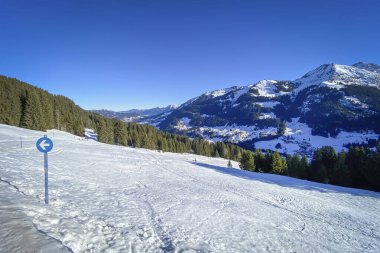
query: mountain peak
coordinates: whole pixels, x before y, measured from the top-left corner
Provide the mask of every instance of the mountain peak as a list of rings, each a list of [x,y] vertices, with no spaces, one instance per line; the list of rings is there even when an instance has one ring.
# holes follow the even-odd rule
[[[351,66],[332,63],[330,64],[324,64],[311,71],[307,73],[302,77],[293,81],[298,85],[296,92],[304,89],[308,87],[323,84],[328,86],[332,88],[340,88],[344,85],[355,85],[374,86],[379,87],[380,77],[379,73],[373,71],[367,70],[365,67]],[[380,66],[379,69],[380,72]]]
[[[363,69],[380,74],[380,66],[374,63],[358,62],[352,65],[353,66],[357,68]]]
[[[315,69],[308,72],[303,76],[302,77],[295,80],[294,82],[297,84],[296,93],[299,91],[311,86],[318,85],[322,83],[331,79],[333,75],[333,74],[336,70],[336,64],[330,63],[332,64],[324,64],[320,66]]]

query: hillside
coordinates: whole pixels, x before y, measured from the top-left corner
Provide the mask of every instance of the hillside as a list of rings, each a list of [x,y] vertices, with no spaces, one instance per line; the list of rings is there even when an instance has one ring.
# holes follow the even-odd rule
[[[327,145],[332,146],[338,151],[344,150],[353,143],[375,147],[380,133],[380,81],[379,66],[373,64],[357,63],[352,66],[333,64],[324,64],[293,81],[273,80],[263,80],[249,86],[236,86],[205,93],[186,102],[169,114],[149,117],[137,120],[138,122],[153,125],[162,130],[203,138],[214,141],[225,141],[238,144],[243,147],[251,148],[270,149],[289,154],[300,153],[310,157],[315,149]]]
[[[32,250],[46,252],[54,248],[54,252],[91,252],[114,251],[137,252],[336,252],[380,252],[380,194],[374,192],[314,183],[282,176],[242,171],[236,168],[226,169],[227,160],[185,154],[161,153],[142,149],[135,149],[84,140],[80,137],[56,130],[48,130],[47,135],[54,140],[54,149],[49,155],[50,189],[50,206],[43,205],[43,156],[35,149],[35,140],[45,133],[0,124],[0,225],[0,252],[28,251]],[[23,140],[23,149],[19,144],[20,135]]]
[[[93,112],[89,112],[81,108],[68,98],[60,95],[53,95],[44,90],[13,78],[0,76],[0,124],[6,124],[35,130],[58,129],[84,137],[84,128],[90,128],[95,130],[98,134],[100,142],[126,146],[181,153],[185,152],[208,156],[218,157],[222,156],[234,160],[238,160],[244,150],[234,145],[222,143],[211,143],[197,139],[191,139],[184,136],[162,132],[151,126],[129,123],[116,119],[110,119]]]

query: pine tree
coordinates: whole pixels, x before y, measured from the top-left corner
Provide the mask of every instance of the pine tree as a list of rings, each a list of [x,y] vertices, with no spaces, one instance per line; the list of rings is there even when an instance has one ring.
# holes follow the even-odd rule
[[[243,152],[242,155],[240,162],[240,168],[244,170],[255,171],[255,168],[254,157],[252,153],[253,152],[247,151],[245,152]]]
[[[17,89],[17,85],[15,85],[9,80],[11,79],[5,78],[0,76],[0,123],[5,124],[20,126],[20,121],[22,114],[22,101],[20,93],[20,89]]]
[[[281,122],[280,118],[279,120],[278,118],[276,122],[277,128],[277,134],[282,136],[283,135],[285,134],[286,130],[286,122],[285,120]]]
[[[300,156],[297,154],[296,154],[292,156],[288,156],[286,161],[288,170],[288,175],[292,177],[300,178],[299,171],[301,170],[299,169],[301,160],[300,161]]]
[[[41,127],[42,123],[41,118],[42,115],[41,108],[36,91],[32,90],[26,92],[24,107],[23,113],[21,121],[21,127],[37,130],[42,130]]]
[[[264,166],[265,168],[266,161],[265,157],[261,151],[262,150],[257,150],[255,153],[254,157],[255,163],[257,170],[258,171],[260,172],[264,171]]]
[[[43,130],[50,129],[52,129],[54,126],[54,121],[53,106],[51,102],[47,93],[42,91],[40,93],[40,98],[42,109],[42,126],[41,126]]]
[[[335,150],[331,147],[329,147],[325,146],[315,151],[311,164],[311,180],[314,180],[318,182],[329,182],[332,175],[335,167],[336,167],[337,158]]]
[[[125,123],[124,123],[120,121],[116,121],[114,125],[114,141],[116,144],[125,145],[127,144],[127,134],[126,127]]]
[[[346,163],[347,152],[343,152],[338,155],[338,157],[337,162],[335,166],[333,174],[331,177],[331,183],[334,184],[348,187],[352,185],[352,181],[349,169]]]
[[[228,166],[228,168],[232,168],[233,167],[232,164],[231,160],[228,160],[227,168]]]
[[[265,161],[263,169],[263,172],[267,173],[271,173],[273,169],[273,156],[272,152],[268,151],[267,151],[265,155]]]
[[[96,130],[98,134],[98,140],[101,142],[108,143],[108,136],[106,124],[104,120],[102,119],[96,119]]]
[[[279,174],[285,174],[286,172],[286,164],[284,160],[282,158],[278,152],[274,152],[272,156],[272,173]]]
[[[308,178],[308,174],[310,170],[310,167],[306,156],[302,156],[298,169],[298,174],[300,179],[306,179]]]

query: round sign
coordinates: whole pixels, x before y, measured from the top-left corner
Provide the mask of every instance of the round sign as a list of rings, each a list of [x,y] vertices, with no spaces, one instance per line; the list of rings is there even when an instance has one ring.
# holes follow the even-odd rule
[[[39,151],[45,153],[47,153],[51,151],[53,147],[53,143],[52,140],[46,137],[41,137],[43,138],[38,139],[36,143],[36,146]]]

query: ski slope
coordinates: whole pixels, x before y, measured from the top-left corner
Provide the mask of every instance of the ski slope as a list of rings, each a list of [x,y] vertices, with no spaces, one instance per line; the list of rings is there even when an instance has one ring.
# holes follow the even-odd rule
[[[49,159],[50,206],[43,204],[43,155],[36,150],[35,141],[45,133],[3,125],[0,125],[0,252],[380,252],[380,194],[374,192],[326,185],[275,175],[252,173],[239,170],[236,162],[231,170],[226,167],[228,161],[186,154],[163,153],[103,144],[55,130],[48,131],[48,135],[55,143]],[[20,135],[23,141],[23,148],[20,147]]]

